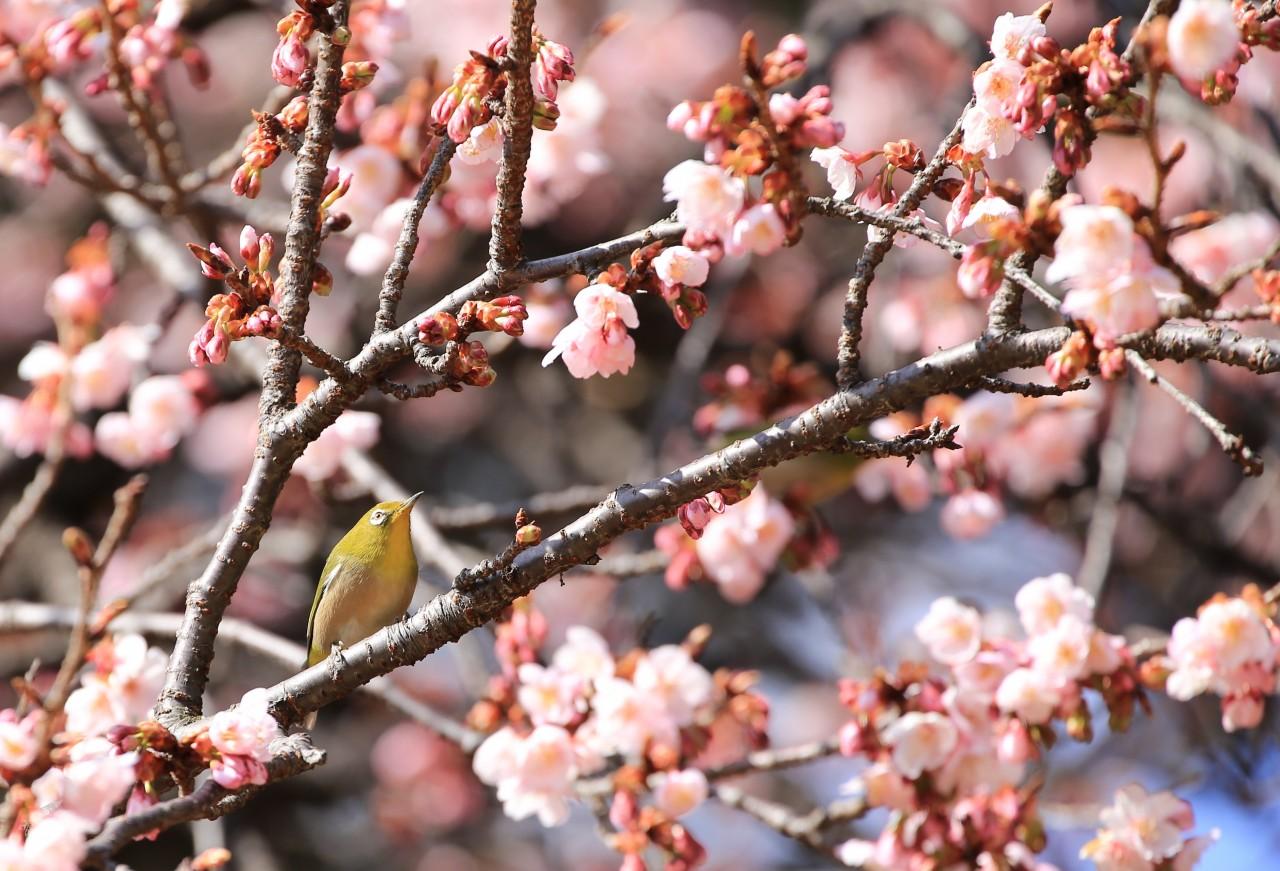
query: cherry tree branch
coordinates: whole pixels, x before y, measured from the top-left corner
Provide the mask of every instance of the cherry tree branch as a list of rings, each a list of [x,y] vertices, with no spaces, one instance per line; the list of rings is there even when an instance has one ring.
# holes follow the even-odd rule
[[[533,60],[533,29],[536,0],[512,0],[510,38],[506,55],[507,83],[501,122],[503,137],[502,157],[497,180],[497,199],[489,247],[490,270],[500,274],[512,269],[522,261],[521,219],[523,212],[522,198],[532,139],[534,99],[531,71]]]
[[[101,832],[89,841],[82,867],[92,869],[104,868],[114,854],[140,835],[200,819],[216,819],[239,808],[262,787],[252,786],[230,791],[209,778],[191,793],[160,803],[142,811],[109,819]],[[326,752],[310,745],[310,738],[304,732],[277,739],[272,745],[273,756],[266,764],[269,782],[285,779],[317,767],[325,762]]]
[[[837,383],[841,389],[847,389],[857,383],[863,315],[867,306],[869,289],[877,269],[892,246],[896,229],[891,229],[881,235],[868,241],[854,268],[854,275],[849,281],[838,348],[838,366]],[[903,218],[915,210],[947,167],[946,154],[962,135],[963,111],[950,131],[940,144],[933,158],[923,170],[917,173],[909,188],[892,208],[892,217]]]
[[[441,139],[427,171],[418,187],[409,210],[404,219],[392,260],[385,274],[379,296],[379,307],[375,320],[374,333],[387,332],[395,327],[396,313],[408,277],[410,264],[419,244],[419,228],[426,209],[433,195],[443,180],[448,166],[456,149],[456,144],[446,136]]]
[[[594,558],[600,549],[623,534],[672,516],[681,504],[715,489],[750,477],[785,460],[824,449],[848,429],[940,393],[1010,369],[1038,365],[1064,342],[1070,330],[1060,327],[1001,337],[988,336],[938,353],[824,400],[802,413],[648,482],[618,488],[582,517],[517,556],[509,566],[435,598],[410,617],[384,629],[347,651],[337,669],[325,662],[270,688],[273,707],[284,722],[293,722],[377,676],[419,660],[499,615],[511,602],[547,580]],[[1212,359],[1262,373],[1280,371],[1280,341],[1249,337],[1228,330],[1166,325],[1149,336],[1137,338],[1137,350],[1154,359]]]

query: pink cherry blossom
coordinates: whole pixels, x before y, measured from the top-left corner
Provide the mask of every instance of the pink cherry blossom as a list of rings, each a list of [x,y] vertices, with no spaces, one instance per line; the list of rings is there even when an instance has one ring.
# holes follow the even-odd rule
[[[131,393],[128,407],[130,416],[153,445],[168,450],[193,429],[202,408],[187,384],[180,376],[153,376],[139,383]]]
[[[963,130],[962,147],[968,153],[987,157],[992,159],[1002,157],[1011,153],[1017,141],[1017,133],[1012,122],[999,113],[994,113],[980,105],[973,105],[965,111],[962,121]]]
[[[1072,616],[1086,624],[1092,624],[1094,604],[1093,598],[1084,590],[1076,586],[1068,575],[1060,573],[1033,579],[1025,584],[1015,596],[1015,605],[1024,629],[1028,635],[1033,636],[1051,631],[1064,616]]]
[[[16,771],[20,771],[33,763],[38,755],[37,728],[43,718],[41,712],[35,711],[20,719],[12,708],[0,713],[0,768]]]
[[[1113,273],[1128,270],[1134,254],[1135,238],[1133,224],[1129,217],[1117,207],[1076,204],[1063,209],[1061,213],[1062,231],[1055,243],[1053,260],[1046,272],[1046,279],[1054,283],[1079,278],[1094,280]]]
[[[100,339],[85,346],[70,362],[72,404],[79,410],[110,407],[118,403],[128,389],[137,365],[145,359],[150,350],[150,331],[136,326],[122,325],[109,330]]]
[[[115,725],[136,723],[148,714],[162,686],[168,657],[162,650],[148,646],[142,635],[130,634],[114,637],[110,650],[110,668],[89,673],[82,679],[82,685],[72,692],[66,703],[67,732],[83,736],[101,735]]]
[[[672,718],[664,699],[653,693],[640,690],[631,682],[616,677],[597,682],[592,702],[594,713],[594,746],[602,753],[618,752],[624,755],[634,755],[642,752],[650,740],[673,746],[677,744],[677,726]]]
[[[1046,34],[1045,24],[1037,17],[1033,15],[1016,16],[1011,13],[1004,13],[997,18],[994,24],[990,43],[993,55],[997,58],[1018,61],[1023,51],[1030,47],[1031,43]]]
[[[695,769],[656,773],[650,780],[655,806],[670,818],[675,819],[690,813],[706,800],[709,790],[707,779],[701,770]]]
[[[1028,668],[1019,668],[1006,675],[996,693],[996,703],[1001,711],[1020,717],[1030,724],[1036,725],[1048,722],[1060,700],[1058,689],[1045,675]]]
[[[858,779],[863,790],[868,805],[872,807],[881,807],[903,811],[915,809],[915,792],[910,782],[891,766],[883,762],[876,762],[867,768]]]
[[[492,162],[500,157],[503,138],[499,119],[494,118],[484,124],[473,128],[467,139],[458,145],[455,158],[466,164],[475,165]]]
[[[599,681],[613,676],[615,663],[607,643],[597,632],[587,626],[571,626],[566,631],[566,641],[556,651],[552,658],[552,666],[562,672],[575,675],[586,681]]]
[[[33,783],[31,788],[44,812],[56,810],[68,812],[80,820],[85,831],[93,831],[101,825],[135,782],[136,752],[117,753],[115,746],[103,738],[90,738],[79,742],[71,748],[69,765],[50,769]]]
[[[573,782],[579,772],[573,736],[559,726],[539,725],[527,737],[520,737],[508,727],[493,734],[478,748],[473,761],[474,772],[483,782],[497,787],[498,796],[508,817],[518,820],[536,815],[543,826],[558,826],[567,821],[569,813],[568,801],[574,795]]]
[[[663,180],[664,198],[669,201],[677,201],[677,217],[690,233],[705,233],[723,238],[727,236],[744,204],[745,187],[742,181],[734,177],[722,168],[694,160],[686,160],[669,170]]]
[[[705,256],[682,245],[666,247],[653,261],[652,265],[655,273],[665,284],[697,287],[705,283],[709,274],[710,264]]]
[[[517,672],[520,683],[518,700],[532,722],[538,724],[569,725],[577,716],[584,683],[579,676],[552,668],[547,668],[535,663],[523,663]]]
[[[342,413],[334,423],[309,445],[294,466],[294,471],[309,481],[322,481],[332,476],[341,466],[344,455],[350,450],[365,450],[377,443],[379,437],[380,419],[376,413],[349,410]]]
[[[696,544],[697,555],[708,576],[719,586],[721,594],[729,601],[740,604],[752,600],[763,585],[767,573],[772,570],[794,532],[794,520],[782,504],[771,498],[759,484],[747,498],[711,518]]]
[[[1049,631],[1031,637],[1028,646],[1034,668],[1037,672],[1059,682],[1071,681],[1086,676],[1092,641],[1093,628],[1074,616],[1065,614]]]
[[[915,634],[926,647],[933,658],[949,666],[957,666],[971,660],[978,652],[982,641],[981,616],[976,609],[963,605],[952,597],[944,597],[934,601],[929,611],[915,627]]]
[[[660,700],[676,726],[686,726],[693,722],[696,714],[714,699],[715,685],[710,673],[693,659],[684,648],[674,645],[664,645],[651,650],[636,664],[632,680],[638,690]]]
[[[825,169],[828,182],[832,187],[836,200],[847,200],[855,195],[857,186],[862,178],[861,168],[855,159],[855,155],[838,146],[826,148],[814,148],[810,154],[812,160]]]
[[[616,373],[626,374],[634,363],[635,342],[626,331],[627,327],[636,328],[639,323],[634,303],[630,296],[606,284],[592,284],[579,292],[574,302],[578,318],[565,326],[555,338],[551,349],[543,359],[542,365],[546,366],[561,356],[571,375],[579,379],[599,374],[606,378]]]
[[[970,487],[951,496],[943,507],[940,518],[942,527],[947,533],[958,539],[970,539],[982,537],[1005,518],[1003,503],[990,492]]]
[[[227,789],[235,790],[251,785],[262,785],[268,782],[269,777],[265,764],[251,756],[226,754],[210,762],[210,776],[217,783]]]
[[[22,845],[20,859],[10,846],[6,854],[0,851],[0,857],[15,863],[12,867],[18,871],[77,871],[86,853],[86,828],[82,819],[68,812],[55,811],[43,814],[29,829]],[[0,843],[13,844],[13,840]],[[11,866],[1,865],[7,869]]]
[[[764,256],[772,253],[782,246],[786,237],[786,228],[776,206],[771,203],[759,203],[745,210],[733,225],[730,237],[726,246],[726,253],[737,255],[748,253]]]
[[[1169,20],[1167,35],[1167,45],[1170,63],[1176,73],[1185,80],[1198,83],[1226,65],[1235,57],[1241,43],[1241,34],[1235,23],[1230,0],[1184,0]]]
[[[1003,115],[1006,108],[1014,105],[1017,92],[1025,74],[1025,68],[1017,61],[1004,58],[998,58],[985,65],[974,75],[974,90],[977,104],[989,113]]]
[[[882,733],[883,741],[892,747],[892,760],[895,767],[905,777],[912,780],[919,778],[924,772],[939,768],[948,758],[958,743],[959,735],[955,725],[949,717],[939,713],[911,711],[901,716],[888,726]]]
[[[264,762],[271,758],[270,743],[282,734],[279,723],[270,713],[268,696],[265,689],[257,688],[246,693],[236,707],[215,714],[210,721],[208,733],[211,743],[223,755],[245,756]]]
[[[988,193],[976,202],[970,209],[962,224],[962,228],[975,228],[978,234],[983,237],[990,236],[986,229],[999,220],[1019,221],[1022,216],[1021,210],[1001,197]]]
[[[1170,272],[1155,266],[1150,272],[1122,274],[1108,279],[1097,277],[1083,280],[1066,294],[1062,303],[1063,313],[1088,324],[1094,335],[1095,344],[1103,348],[1111,347],[1116,340],[1127,334],[1148,330],[1161,322],[1160,299],[1176,291],[1176,281]]]
[[[1139,785],[1131,784],[1116,791],[1114,804],[1102,811],[1099,817],[1103,827],[1114,838],[1133,848],[1140,857],[1149,862],[1158,863],[1176,856],[1184,846],[1182,832],[1192,827],[1194,823],[1190,805],[1168,792],[1149,793]]]
[[[1213,601],[1202,608],[1197,618],[1182,618],[1173,626],[1167,653],[1172,668],[1165,690],[1175,699],[1186,700],[1207,691],[1236,696],[1248,694],[1254,682],[1274,681],[1263,676],[1249,682],[1247,666],[1263,665],[1263,675],[1272,676],[1276,659],[1277,647],[1260,615],[1242,598]],[[1248,710],[1241,706],[1235,712],[1246,716]],[[1232,701],[1238,705],[1245,704],[1237,698]],[[1245,693],[1238,692],[1244,683]]]

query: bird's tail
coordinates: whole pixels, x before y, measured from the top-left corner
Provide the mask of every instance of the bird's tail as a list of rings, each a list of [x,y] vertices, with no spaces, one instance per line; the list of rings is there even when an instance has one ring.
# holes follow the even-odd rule
[[[304,719],[302,723],[302,728],[307,731],[312,731],[315,727],[318,715],[318,711],[311,711]],[[323,659],[323,656],[318,656],[314,648],[309,645],[307,657],[303,667],[305,669],[310,667]]]

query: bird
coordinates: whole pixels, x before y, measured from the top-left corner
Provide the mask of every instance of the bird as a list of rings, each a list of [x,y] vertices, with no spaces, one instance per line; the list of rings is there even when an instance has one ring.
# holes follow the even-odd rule
[[[410,534],[411,512],[420,492],[405,499],[380,502],[372,507],[343,537],[330,552],[319,580],[307,624],[307,656],[305,667],[310,667],[326,659],[333,650],[351,646],[402,617],[410,604],[417,579],[417,565]]]

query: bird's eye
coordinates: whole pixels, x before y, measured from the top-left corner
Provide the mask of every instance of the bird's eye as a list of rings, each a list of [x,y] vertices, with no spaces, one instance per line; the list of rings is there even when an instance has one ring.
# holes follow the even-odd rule
[[[387,515],[384,511],[378,510],[371,515],[370,521],[373,526],[380,526],[386,521]]]

